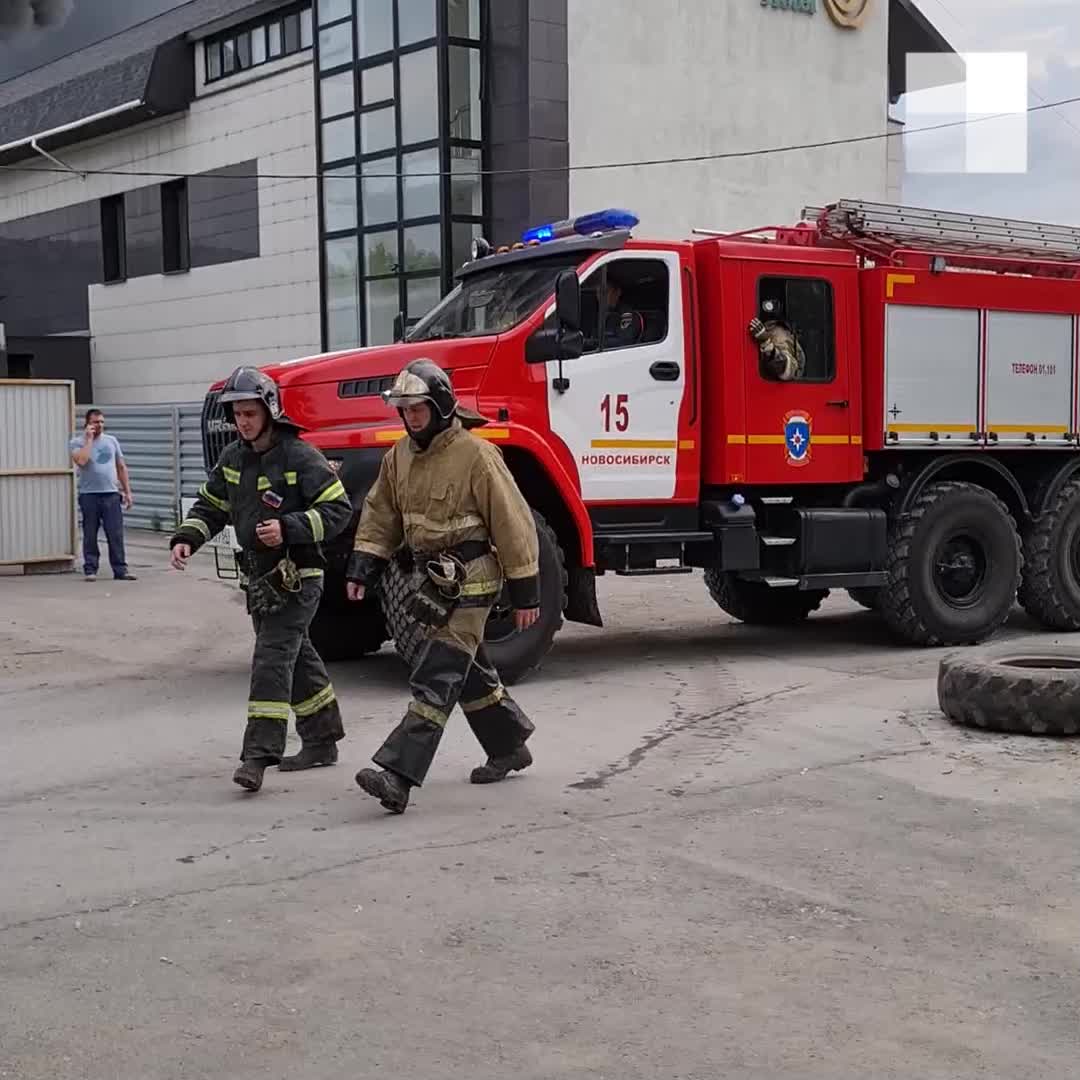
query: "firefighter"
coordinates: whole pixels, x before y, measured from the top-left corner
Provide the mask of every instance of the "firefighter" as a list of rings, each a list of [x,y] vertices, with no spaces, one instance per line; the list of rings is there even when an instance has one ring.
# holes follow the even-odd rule
[[[534,519],[498,449],[469,432],[488,420],[458,404],[447,374],[429,359],[417,359],[406,366],[384,397],[401,415],[408,433],[385,454],[377,480],[366,498],[346,574],[348,599],[358,601],[378,582],[392,556],[404,560],[418,586],[410,609],[427,637],[411,677],[412,698],[404,716],[372,759],[382,770],[366,768],[356,774],[356,783],[391,812],[403,813],[413,788],[423,784],[454,706],[459,704],[488,758],[471,772],[471,783],[492,783],[529,766],[533,759],[525,744],[535,727],[503,686],[482,642],[487,618],[506,581],[518,631],[528,629],[539,616],[538,539]]]
[[[758,345],[764,371],[781,381],[790,381],[804,377],[806,363],[805,353],[796,336],[782,317],[779,303],[774,300],[765,300],[762,305],[762,313],[767,321],[755,316],[748,325],[749,333]]]
[[[336,763],[337,741],[345,736],[340,709],[325,667],[307,633],[323,592],[325,562],[320,543],[334,537],[351,521],[352,507],[344,487],[321,452],[297,438],[302,428],[282,412],[279,389],[271,378],[254,367],[239,367],[228,378],[220,398],[240,437],[224,449],[194,505],[170,541],[172,566],[183,571],[191,555],[229,523],[233,525],[240,548],[241,581],[256,634],[246,726],[235,783],[253,793],[261,789],[265,768],[276,763],[283,772]],[[291,707],[302,744],[298,754],[283,758]]]
[[[607,350],[636,344],[640,339],[644,331],[644,321],[641,315],[622,300],[622,286],[609,279],[607,286],[607,300],[604,333],[604,345]]]

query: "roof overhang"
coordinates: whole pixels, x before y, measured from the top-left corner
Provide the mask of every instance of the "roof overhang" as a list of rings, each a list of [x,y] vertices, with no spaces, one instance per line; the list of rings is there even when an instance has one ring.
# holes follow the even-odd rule
[[[894,104],[906,93],[964,81],[966,66],[953,47],[916,5],[915,0],[888,0],[888,90],[890,103]],[[915,63],[913,72],[909,72],[909,57],[919,54],[936,54],[933,63]]]
[[[0,144],[0,165],[6,165],[110,134],[156,118],[186,109],[194,97],[194,67],[191,54],[192,46],[180,37],[105,69],[70,81],[51,90],[14,103],[8,109],[9,124],[0,124],[0,129],[22,128],[17,135]],[[95,101],[103,106],[91,112],[80,112],[78,105],[87,101]],[[105,99],[90,84],[96,81],[96,89],[109,87]]]

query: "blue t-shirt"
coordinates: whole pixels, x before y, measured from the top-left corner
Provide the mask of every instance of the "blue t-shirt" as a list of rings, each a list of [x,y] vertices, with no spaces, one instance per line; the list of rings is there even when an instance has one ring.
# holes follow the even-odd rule
[[[85,466],[77,466],[79,494],[94,494],[117,493],[119,489],[116,462],[124,458],[118,440],[110,434],[103,434],[93,441],[90,457]],[[85,442],[84,435],[77,435],[70,440],[69,446],[71,453],[83,449]]]

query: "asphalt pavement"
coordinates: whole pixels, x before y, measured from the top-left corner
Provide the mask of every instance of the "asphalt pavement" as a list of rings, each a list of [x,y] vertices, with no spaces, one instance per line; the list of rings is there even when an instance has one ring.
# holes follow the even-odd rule
[[[249,796],[232,783],[244,721],[252,634],[234,586],[217,581],[204,554],[186,575],[168,570],[162,536],[130,536],[134,582],[84,582],[76,575],[0,578],[0,1077],[15,1080],[328,1080],[347,1077],[495,1080],[790,1078],[1069,1078],[1076,1077],[1080,847],[1077,843],[1077,742],[991,735],[953,727],[936,708],[937,651],[897,648],[876,618],[840,595],[795,631],[756,630],[733,622],[711,603],[700,576],[601,581],[606,629],[567,625],[542,670],[512,691],[536,722],[533,768],[489,788],[468,784],[469,769],[483,759],[459,713],[453,717],[428,781],[402,817],[388,815],[353,783],[407,702],[407,674],[390,647],[364,662],[331,665],[348,729],[338,766],[291,775],[269,770],[262,793]],[[1004,634],[1065,645],[1016,614]]]

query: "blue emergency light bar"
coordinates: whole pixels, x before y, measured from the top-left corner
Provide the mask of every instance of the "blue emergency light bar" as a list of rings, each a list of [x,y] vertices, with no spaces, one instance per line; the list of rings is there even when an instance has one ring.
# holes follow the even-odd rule
[[[522,234],[522,243],[544,242],[576,234],[584,236],[621,229],[631,229],[639,223],[638,217],[628,210],[611,208],[552,223],[541,225],[528,230]]]

